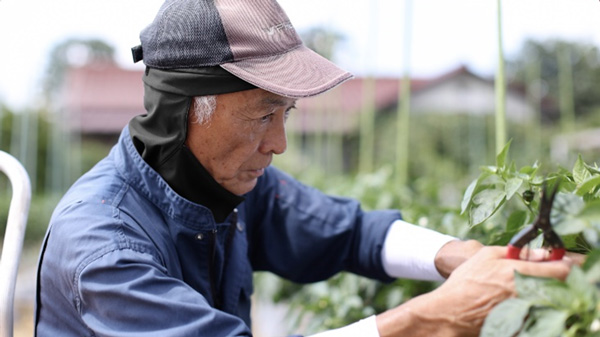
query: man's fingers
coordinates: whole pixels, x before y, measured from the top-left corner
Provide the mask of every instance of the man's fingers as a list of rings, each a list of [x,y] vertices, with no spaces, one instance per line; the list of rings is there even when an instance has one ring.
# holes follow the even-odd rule
[[[537,249],[532,249],[524,248],[521,252],[520,257],[522,260],[535,261],[543,261],[548,260],[550,256],[550,252],[548,250],[539,248]]]
[[[582,254],[570,252],[566,252],[566,256],[572,260],[575,265],[582,266],[585,261],[587,256]]]
[[[544,249],[534,249],[529,251],[530,261],[522,260],[517,260],[507,259],[508,247],[502,246],[488,246],[483,248],[479,257],[485,259],[494,260],[498,259],[503,260],[503,263],[511,265],[512,268],[522,274],[539,277],[547,277],[556,278],[562,280],[566,279],[574,262],[569,256],[560,261],[547,261],[545,260],[548,256]]]
[[[571,269],[572,263],[572,259],[566,258],[560,261],[532,262],[534,261],[515,261],[517,260],[510,261],[513,263],[515,270],[522,274],[531,276],[556,278],[562,280],[566,279]]]

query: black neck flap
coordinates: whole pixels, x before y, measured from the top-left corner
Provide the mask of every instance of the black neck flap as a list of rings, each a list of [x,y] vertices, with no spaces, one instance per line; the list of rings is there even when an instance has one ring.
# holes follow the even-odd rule
[[[219,67],[210,67],[198,69],[186,69],[166,71],[148,67],[143,77],[145,93],[144,104],[147,114],[136,116],[129,123],[129,129],[134,145],[145,161],[163,177],[173,190],[188,200],[208,207],[212,212],[217,222],[223,222],[228,215],[244,198],[228,191],[217,183],[186,146],[188,112],[194,96],[216,95],[252,89],[256,87],[236,77]]]

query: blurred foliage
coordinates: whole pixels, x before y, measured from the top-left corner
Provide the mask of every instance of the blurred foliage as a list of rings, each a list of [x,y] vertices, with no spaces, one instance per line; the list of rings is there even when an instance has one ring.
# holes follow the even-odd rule
[[[324,57],[330,60],[334,60],[335,54],[338,44],[345,40],[345,36],[337,31],[321,26],[313,27],[304,31],[300,32],[301,39],[307,47]]]
[[[79,176],[83,172],[88,170],[109,152],[111,145],[93,140],[82,140],[80,147],[73,147],[68,134],[61,136],[63,143],[57,151],[61,154],[61,158],[68,158],[81,161],[77,166],[82,170],[77,172],[70,170],[63,172],[65,167],[73,167],[73,163],[61,162],[59,166],[53,167],[49,162],[52,124],[47,111],[24,111],[16,113],[0,105],[0,150],[9,153],[19,160],[26,169],[32,182],[32,197],[25,239],[25,245],[35,244],[42,239],[47,227],[52,212],[61,195]],[[0,178],[0,238],[3,238],[12,191],[9,181],[5,175],[1,173]],[[52,191],[50,179],[54,179],[53,175],[48,173],[53,170],[58,170],[63,183],[59,191]],[[28,114],[29,121],[35,118],[38,122],[28,124],[29,128],[22,129],[21,123],[25,120],[24,114]],[[28,148],[22,148],[24,144],[28,144]],[[35,160],[31,160],[32,155],[36,156]],[[65,173],[72,174],[66,178]],[[35,154],[29,153],[35,149]],[[36,131],[31,128],[37,126]],[[62,133],[61,129],[55,129]],[[21,132],[25,130],[25,135]]]
[[[70,38],[55,45],[50,52],[48,64],[42,85],[47,104],[51,104],[62,88],[66,71],[70,67],[82,66],[86,64],[95,63],[113,63],[115,52],[114,47],[99,39],[86,39]]]
[[[58,202],[60,196],[52,196],[44,194],[46,195],[34,195],[33,194],[28,215],[24,246],[37,248],[44,236],[49,222],[50,217],[54,208]],[[11,200],[11,193],[2,193],[0,196],[0,234],[1,232],[0,238],[3,238],[3,234],[5,230],[7,221],[9,208]]]
[[[0,104],[0,150],[10,153],[18,159],[26,168],[30,176],[35,175],[35,186],[40,187],[40,192],[43,192],[43,187],[46,181],[46,176],[48,144],[48,134],[51,126],[46,117],[47,115],[46,111],[21,111],[17,113]],[[35,153],[30,153],[29,149],[35,149]],[[6,186],[6,183],[0,183],[0,186]]]
[[[508,62],[507,67],[511,82],[525,84],[527,88],[533,86],[541,95],[545,105],[549,107],[545,112],[545,117],[556,119],[558,115],[559,82],[558,78],[559,70],[559,52],[567,52],[572,67],[573,87],[573,96],[575,112],[578,115],[586,115],[593,114],[600,104],[600,53],[597,46],[582,43],[559,40],[540,41],[528,40],[524,44],[519,53]],[[540,67],[539,78],[530,78],[527,74],[530,69]]]

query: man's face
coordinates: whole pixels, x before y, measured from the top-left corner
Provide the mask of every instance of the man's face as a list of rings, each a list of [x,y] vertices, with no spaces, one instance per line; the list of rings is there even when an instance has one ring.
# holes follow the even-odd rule
[[[237,195],[242,195],[252,190],[256,184],[258,178],[264,173],[264,169],[271,163],[273,154],[280,154],[285,151],[287,144],[285,129],[285,122],[290,109],[294,107],[296,99],[280,96],[258,88],[234,93],[218,95],[216,109],[210,119],[202,124],[195,123],[193,114],[190,110],[188,121],[188,133],[186,144],[199,161],[219,184],[229,191]]]

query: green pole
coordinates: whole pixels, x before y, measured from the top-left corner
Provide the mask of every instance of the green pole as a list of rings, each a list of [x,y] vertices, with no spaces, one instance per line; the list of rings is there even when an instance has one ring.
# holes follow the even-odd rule
[[[396,162],[395,166],[397,170],[396,174],[397,186],[403,186],[407,184],[408,180],[409,165],[410,113],[411,83],[410,80],[410,63],[412,16],[412,0],[405,0],[403,52],[404,68],[404,73],[399,85],[397,116]]]
[[[62,125],[63,125],[60,111],[54,111],[51,116],[50,129],[48,133],[48,140],[47,161],[48,168],[46,171],[46,190],[54,196],[60,195],[63,191],[63,178],[65,175],[66,168],[65,161],[66,159],[64,142],[62,141],[63,135]]]
[[[526,77],[527,89],[526,94],[528,103],[532,108],[534,113],[534,117],[531,123],[532,125],[531,132],[527,132],[528,138],[527,143],[533,156],[532,158],[537,158],[542,156],[541,149],[542,151],[542,126],[541,103],[541,60],[536,60],[527,65],[526,72]]]
[[[572,132],[574,129],[575,113],[574,109],[573,86],[573,78],[570,51],[567,46],[560,44],[557,47],[557,55],[559,87],[560,124],[562,132]]]
[[[23,113],[14,113],[12,123],[11,130],[10,153],[21,162],[22,165],[24,165],[21,151],[22,145],[23,147],[21,136],[23,133],[21,129],[23,124],[24,124],[24,120]]]
[[[496,109],[495,117],[496,131],[496,154],[500,153],[506,143],[506,87],[504,69],[504,57],[502,41],[502,23],[501,4],[501,0],[497,0],[497,23],[498,32],[497,36],[498,42],[498,66],[497,73],[495,77]]]
[[[313,152],[313,162],[317,162],[320,167],[322,171],[326,170],[326,166],[324,145],[324,136],[325,132],[324,130],[325,126],[324,119],[324,115],[323,100],[318,100],[318,105],[316,108],[317,113],[314,117],[316,122],[315,125],[315,144]]]
[[[37,173],[38,145],[39,123],[39,114],[36,110],[36,112],[31,112],[27,113],[30,115],[28,126],[29,142],[29,148],[27,154],[27,158],[28,170],[30,175],[31,187],[32,192],[35,192],[37,188]]]
[[[363,105],[360,117],[359,163],[359,173],[367,173],[372,171],[374,158],[374,139],[375,117],[375,82],[373,77],[371,76],[365,78],[363,84]]]
[[[0,149],[3,149],[3,138],[4,120],[4,108],[0,103]]]
[[[377,10],[378,0],[372,0],[368,2],[370,9],[369,36],[369,41],[371,45],[367,48],[367,70],[368,74],[363,82],[363,103],[360,118],[359,161],[359,173],[365,173],[372,172],[374,166],[375,150],[375,111],[376,107],[375,100],[375,80],[372,73],[373,65],[376,58],[376,52],[377,22]]]

